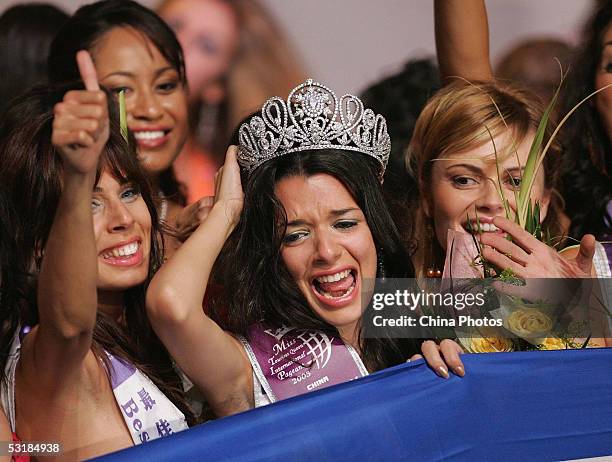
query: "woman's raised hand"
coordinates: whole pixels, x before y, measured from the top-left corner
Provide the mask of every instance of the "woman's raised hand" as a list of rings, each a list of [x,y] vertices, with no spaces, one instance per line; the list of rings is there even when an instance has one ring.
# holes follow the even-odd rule
[[[509,268],[518,276],[522,278],[576,278],[589,277],[591,273],[592,262],[595,250],[595,238],[591,235],[587,235],[582,238],[579,251],[575,258],[569,259],[563,257],[553,248],[540,241],[517,224],[503,217],[495,217],[493,223],[513,238],[510,242],[505,237],[494,233],[482,233],[479,240],[483,246],[482,255],[489,262],[503,269]]]
[[[238,223],[243,206],[244,199],[244,195],[241,183],[240,170],[237,160],[238,147],[231,145],[227,151],[224,165],[220,168],[215,177],[215,194],[214,207],[223,209],[230,225],[233,227]]]
[[[109,121],[106,94],[100,89],[95,68],[88,52],[83,50],[78,52],[76,58],[80,74],[85,86],[85,90],[76,90],[70,91],[64,96],[63,101],[55,105],[52,138],[52,143],[58,150],[64,162],[64,168],[68,171],[80,174],[88,174],[95,173],[100,155],[109,137]]]

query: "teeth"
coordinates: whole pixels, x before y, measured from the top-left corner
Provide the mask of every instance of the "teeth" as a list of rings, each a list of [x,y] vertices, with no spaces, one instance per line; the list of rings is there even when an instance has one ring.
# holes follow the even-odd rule
[[[164,136],[164,132],[162,131],[136,131],[138,132],[134,132],[134,135],[137,140],[152,140],[160,138]]]
[[[319,282],[326,283],[331,282],[335,282],[345,278],[350,274],[350,270],[346,270],[341,272],[330,275],[321,276],[315,279]]]
[[[116,258],[130,256],[135,254],[138,250],[139,246],[139,242],[134,242],[120,247],[118,247],[104,253],[103,253],[102,257],[107,259],[112,258]]]
[[[492,223],[480,223],[480,230],[483,232],[494,232],[499,231],[499,228],[497,227]],[[479,226],[478,222],[472,222],[471,226],[473,231],[477,232],[479,228]]]
[[[355,285],[351,285],[351,286],[347,291],[347,292],[337,297],[332,296],[332,295],[322,289],[320,292],[325,298],[332,299],[336,299],[345,297],[351,294],[354,289]]]

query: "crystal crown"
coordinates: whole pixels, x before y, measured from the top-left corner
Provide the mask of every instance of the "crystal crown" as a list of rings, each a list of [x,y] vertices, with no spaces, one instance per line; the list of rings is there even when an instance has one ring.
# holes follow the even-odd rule
[[[365,109],[361,99],[347,93],[339,99],[328,87],[309,79],[292,90],[286,101],[279,97],[273,97],[263,105],[261,113],[253,116],[239,127],[239,148],[238,161],[240,165],[250,176],[257,167],[269,160],[291,153],[309,150],[326,149],[335,149],[355,151],[375,158],[380,164],[378,175],[381,182],[389,157],[391,145],[384,117],[376,114],[370,109]]]

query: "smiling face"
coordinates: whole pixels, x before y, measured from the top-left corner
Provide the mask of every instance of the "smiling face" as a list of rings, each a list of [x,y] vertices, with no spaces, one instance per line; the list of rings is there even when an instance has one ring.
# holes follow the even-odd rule
[[[95,237],[98,254],[98,274],[97,289],[104,291],[122,291],[143,283],[148,276],[151,241],[151,216],[144,200],[135,186],[129,183],[121,185],[111,174],[104,170],[94,190],[92,201],[92,207]]]
[[[472,229],[477,229],[476,214],[483,232],[501,232],[491,223],[494,216],[505,216],[504,207],[498,192],[499,184],[493,144],[489,142],[479,147],[462,152],[450,154],[443,159],[433,161],[429,194],[423,205],[426,215],[433,219],[436,237],[442,248],[446,248],[447,231],[450,229],[458,231],[469,232],[468,222],[472,225]],[[509,203],[512,212],[516,212],[516,203],[514,195],[520,185],[522,173],[521,167],[525,165],[534,136],[534,132],[529,132],[517,147],[518,156],[509,148],[512,144],[512,132],[506,131],[493,139],[499,154],[501,186]],[[544,174],[541,168],[533,187],[531,195],[532,199],[541,203],[541,221],[546,216],[551,193],[544,188]]]
[[[233,8],[229,2],[220,0],[174,0],[165,4],[159,12],[162,17],[174,30],[182,46],[185,58],[187,76],[190,87],[190,100],[197,101],[202,99],[212,104],[220,102],[209,100],[222,98],[223,89],[221,85],[221,80],[229,68],[238,44],[239,34],[237,19]]]
[[[145,170],[150,174],[155,175],[169,168],[184,144],[188,130],[188,122],[186,92],[178,73],[146,36],[131,28],[117,27],[104,34],[93,47],[92,54],[100,83],[115,92],[125,90],[126,106],[128,114],[128,129],[133,132],[138,144],[138,156]]]
[[[612,84],[612,24],[608,26],[603,38],[603,47],[601,59],[595,75],[595,90],[600,89],[607,85]],[[595,96],[595,104],[609,138],[612,140],[612,88],[608,88]]]
[[[367,303],[371,297],[371,289],[366,289],[364,294],[364,281],[369,286],[376,276],[377,255],[373,238],[363,213],[351,195],[341,182],[328,174],[317,174],[309,177],[299,176],[286,177],[277,183],[274,192],[286,211],[288,224],[281,250],[282,258],[291,275],[313,311],[327,323],[337,328],[344,339],[352,339],[362,313],[362,297],[367,298]]]

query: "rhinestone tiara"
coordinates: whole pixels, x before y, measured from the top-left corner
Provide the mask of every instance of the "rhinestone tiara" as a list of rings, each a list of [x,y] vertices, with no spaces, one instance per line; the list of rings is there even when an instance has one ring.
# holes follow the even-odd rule
[[[279,97],[273,97],[263,105],[261,113],[253,116],[240,126],[238,162],[249,176],[262,164],[274,158],[300,151],[324,149],[335,149],[355,151],[375,158],[380,164],[378,175],[381,182],[390,155],[391,145],[384,117],[376,114],[370,109],[365,109],[361,99],[347,93],[339,99],[328,87],[309,79],[292,90],[286,101]]]

